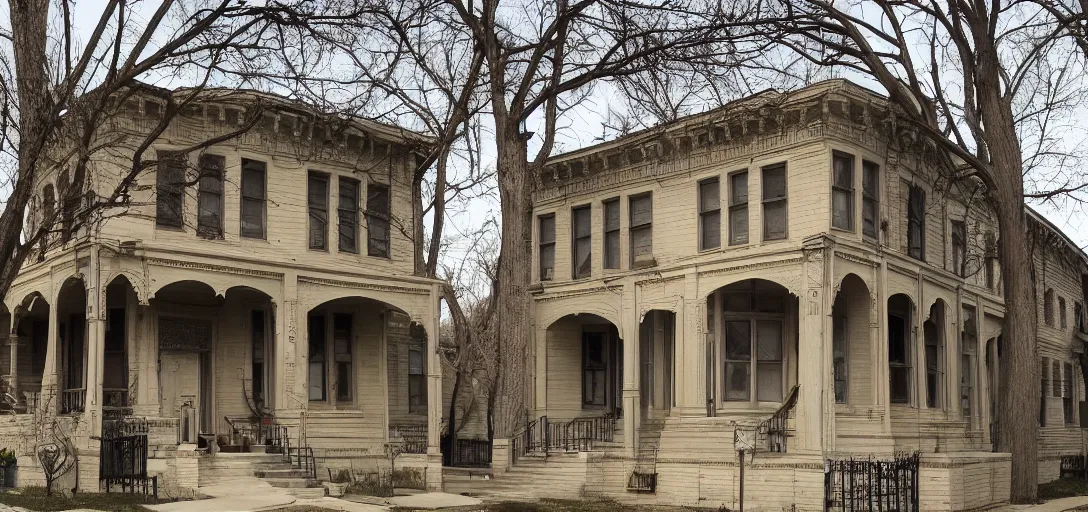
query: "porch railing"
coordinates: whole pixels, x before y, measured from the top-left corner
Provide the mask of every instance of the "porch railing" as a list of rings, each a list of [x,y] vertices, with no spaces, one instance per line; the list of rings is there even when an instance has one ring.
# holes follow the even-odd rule
[[[519,458],[531,452],[543,452],[545,456],[551,451],[584,451],[592,449],[594,442],[609,442],[613,440],[616,419],[611,413],[601,416],[578,418],[564,422],[551,422],[546,415],[528,423],[525,429],[511,438],[511,463],[516,464]]]
[[[127,388],[103,388],[103,416],[122,416],[127,415],[130,411],[128,407],[128,396],[129,392]]]
[[[492,443],[488,440],[470,439],[457,439],[453,446],[449,447],[450,453],[444,455],[445,460],[444,465],[452,467],[475,468],[482,468],[491,466]]]
[[[428,435],[426,426],[417,424],[392,424],[388,426],[389,441],[401,441],[404,445],[403,453],[416,454],[427,454]]]
[[[919,499],[918,480],[920,459],[918,453],[908,455],[900,455],[890,460],[863,459],[827,460],[825,464],[825,501],[824,510],[830,512],[869,512],[874,511],[919,512]]]
[[[789,416],[796,404],[799,391],[799,386],[794,386],[790,391],[786,399],[776,412],[767,420],[761,423],[759,428],[761,436],[765,437],[768,451],[778,453],[785,453],[787,450],[787,443],[789,435]]]
[[[67,414],[83,412],[86,395],[86,388],[74,388],[61,391],[61,414]]]

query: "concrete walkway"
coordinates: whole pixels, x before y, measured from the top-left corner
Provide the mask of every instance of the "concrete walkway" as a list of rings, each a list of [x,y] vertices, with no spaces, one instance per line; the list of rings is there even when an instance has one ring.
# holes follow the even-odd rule
[[[1012,505],[1009,510],[1020,512],[1064,512],[1082,506],[1088,506],[1088,496],[1081,496],[1052,500],[1039,505]]]
[[[259,479],[251,477],[241,477],[243,478],[219,480],[216,484],[199,488],[198,492],[211,498],[200,500],[183,501],[145,506],[150,509],[159,512],[254,512],[289,506],[297,502],[295,497]]]

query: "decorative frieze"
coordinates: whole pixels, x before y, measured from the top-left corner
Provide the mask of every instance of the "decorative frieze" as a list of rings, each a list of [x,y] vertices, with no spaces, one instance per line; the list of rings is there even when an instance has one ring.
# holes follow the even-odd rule
[[[699,278],[711,277],[721,275],[746,272],[756,270],[799,264],[804,261],[801,257],[750,263],[715,269],[704,271],[699,273]]]
[[[539,303],[543,303],[571,298],[580,296],[589,295],[605,292],[611,292],[618,293],[622,292],[622,285],[613,285],[611,286],[601,286],[585,289],[574,290],[562,292],[556,292],[552,294],[544,295],[534,299]]]
[[[298,279],[299,283],[347,288],[368,290],[380,292],[409,294],[418,295],[430,295],[430,288],[415,288],[403,286],[388,285],[360,282],[339,280],[305,276],[300,276]]]
[[[160,266],[192,270],[225,273],[280,280],[282,280],[284,274],[277,272],[232,266],[219,265],[206,263],[150,257],[146,259],[149,264]]]

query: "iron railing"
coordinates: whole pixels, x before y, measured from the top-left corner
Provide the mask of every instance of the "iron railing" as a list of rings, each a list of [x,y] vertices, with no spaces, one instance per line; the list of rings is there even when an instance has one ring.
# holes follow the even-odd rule
[[[158,483],[157,476],[148,476],[147,471],[148,449],[148,426],[145,420],[119,420],[104,420],[100,451],[100,464],[99,477],[107,492],[112,492],[112,486],[120,485],[123,492],[151,494],[158,498]]]
[[[919,512],[919,499],[918,484],[920,459],[918,453],[908,455],[900,455],[890,460],[862,459],[830,460],[825,462],[825,502],[824,511],[829,512]]]
[[[69,414],[83,412],[84,408],[86,393],[86,388],[76,388],[74,389],[66,389],[61,392],[61,414]]]
[[[103,388],[103,416],[108,417],[119,417],[128,415],[131,411],[129,407],[128,396],[129,392],[127,388]]]
[[[1088,461],[1084,455],[1070,455],[1068,456],[1062,456],[1060,460],[1060,478],[1073,478],[1077,479],[1088,480]]]
[[[450,467],[477,468],[489,467],[491,464],[492,445],[491,441],[474,439],[457,439],[453,446],[448,446],[447,452],[443,454],[444,465]]]
[[[790,391],[786,399],[776,412],[767,420],[762,423],[759,428],[759,434],[765,438],[766,448],[769,452],[784,453],[787,451],[787,445],[789,434],[789,416],[796,404],[799,391],[799,386],[794,386]]]
[[[511,438],[511,463],[516,464],[519,458],[531,452],[542,452],[546,456],[551,451],[586,451],[592,449],[595,442],[610,442],[614,440],[615,418],[611,413],[601,416],[577,418],[566,422],[551,422],[546,415],[528,423],[525,429]]]
[[[390,441],[402,441],[404,448],[402,453],[417,454],[427,454],[428,437],[427,426],[418,424],[389,424],[388,431]]]
[[[317,475],[316,459],[312,447],[306,446],[298,446],[292,447],[288,446],[286,450],[288,462],[292,468],[301,470],[307,473],[308,478],[316,481]]]

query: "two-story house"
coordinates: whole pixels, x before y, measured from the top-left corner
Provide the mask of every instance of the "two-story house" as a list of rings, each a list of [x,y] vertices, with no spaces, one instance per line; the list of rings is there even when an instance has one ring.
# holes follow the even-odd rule
[[[154,166],[136,176],[125,211],[111,211],[79,233],[56,233],[45,242],[39,258],[26,264],[0,308],[0,336],[6,344],[0,360],[8,416],[0,422],[0,444],[19,453],[21,486],[44,481],[34,453],[37,445],[67,437],[78,452],[81,489],[98,489],[98,441],[106,421],[137,418],[148,432],[152,456],[147,468],[171,494],[188,492],[229,467],[199,453],[266,450],[262,445],[290,443],[296,457],[315,459],[321,476],[348,468],[366,472],[388,467],[385,445],[390,439],[405,441],[399,466],[417,469],[431,487],[441,487],[439,440],[441,381],[437,352],[439,283],[414,276],[411,178],[418,148],[430,141],[417,134],[363,119],[330,117],[283,99],[259,93],[205,90],[140,156]],[[87,183],[71,183],[64,160],[38,179],[29,221],[34,228],[70,187],[84,187],[87,197],[108,196],[130,172],[135,148],[162,120],[165,97],[188,93],[145,87],[130,95],[96,135],[111,144],[92,158]],[[204,142],[240,129],[255,110],[263,116],[251,130],[199,149]]]
[[[495,468],[532,489],[539,452],[579,452],[578,457],[550,455],[547,468],[566,464],[564,485],[535,486],[537,494],[596,495],[622,500],[736,508],[742,499],[749,510],[824,510],[827,490],[839,485],[827,460],[887,458],[920,451],[919,472],[898,483],[919,495],[921,511],[984,510],[1009,501],[1010,455],[992,451],[1003,316],[995,220],[975,181],[951,181],[935,156],[896,116],[884,97],[846,81],[835,79],[788,93],[767,91],[709,112],[554,157],[540,175],[534,202],[531,386],[531,423],[510,441],[496,440]],[[1048,269],[1064,265],[1061,276],[1041,270],[1055,289],[1062,319],[1040,329],[1041,351],[1053,385],[1042,411],[1046,472],[1056,474],[1056,452],[1080,453],[1075,407],[1082,390],[1070,347],[1073,325],[1084,320],[1079,281],[1085,270],[1085,256],[1067,241],[1039,247]],[[1040,222],[1041,230],[1062,238],[1054,227]]]

